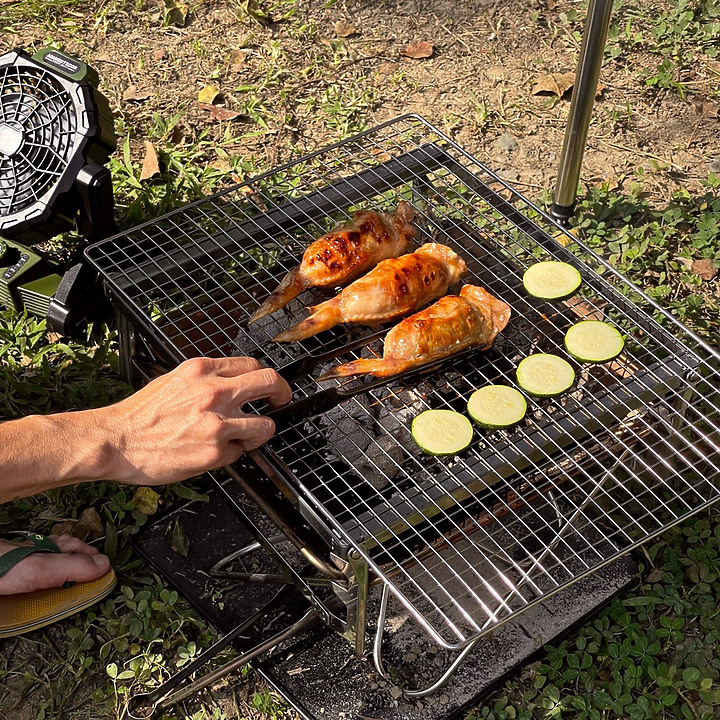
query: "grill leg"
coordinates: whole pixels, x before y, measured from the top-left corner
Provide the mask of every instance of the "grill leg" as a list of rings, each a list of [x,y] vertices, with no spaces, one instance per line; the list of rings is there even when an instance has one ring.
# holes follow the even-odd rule
[[[119,369],[122,380],[137,387],[141,382],[141,378],[136,367],[131,363],[131,358],[134,354],[135,346],[135,336],[133,327],[129,320],[118,310],[116,311],[119,351]]]
[[[567,225],[569,218],[573,216],[577,190],[590,121],[600,72],[612,8],[612,0],[590,0],[576,72],[574,87],[564,139],[551,214],[561,225]]]
[[[422,698],[434,693],[446,684],[475,647],[478,641],[475,640],[462,649],[438,679],[425,688],[417,689],[401,688],[405,697],[411,699]],[[389,586],[385,584],[382,591],[380,609],[378,615],[377,626],[373,650],[373,660],[376,671],[382,677],[391,682],[396,683],[385,670],[383,658],[383,647],[384,626],[389,596]]]
[[[352,644],[358,656],[363,656],[365,649],[365,642],[367,619],[367,610],[368,590],[370,582],[369,569],[367,562],[361,555],[354,550],[349,550],[346,561],[334,555],[334,560],[342,570],[348,581],[344,583],[333,582],[333,589],[336,596],[343,602],[345,613],[345,620],[341,635]]]

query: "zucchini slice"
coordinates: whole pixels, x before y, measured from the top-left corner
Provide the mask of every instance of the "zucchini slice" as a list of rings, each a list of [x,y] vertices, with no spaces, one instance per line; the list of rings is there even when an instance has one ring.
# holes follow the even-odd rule
[[[451,410],[427,410],[414,417],[411,428],[412,437],[422,450],[431,455],[454,455],[460,453],[470,445],[473,435],[472,423],[463,415]]]
[[[527,408],[526,400],[520,392],[514,388],[502,385],[489,385],[475,391],[470,397],[467,407],[468,413],[473,420],[480,426],[487,429],[501,429],[510,427],[520,422],[526,414]]]
[[[523,276],[523,284],[527,292],[532,296],[546,300],[561,300],[570,297],[576,293],[582,282],[581,275],[575,267],[566,263],[557,261],[542,261],[529,266]]]
[[[573,325],[566,333],[564,343],[567,352],[573,357],[582,362],[593,363],[604,363],[614,359],[621,353],[624,347],[624,339],[621,333],[613,326],[605,322],[593,320],[586,320]]]
[[[561,394],[568,390],[574,383],[575,375],[573,368],[567,361],[555,355],[549,354],[534,354],[522,360],[519,364],[516,371],[517,381],[521,388],[531,395],[538,397],[553,397]]]

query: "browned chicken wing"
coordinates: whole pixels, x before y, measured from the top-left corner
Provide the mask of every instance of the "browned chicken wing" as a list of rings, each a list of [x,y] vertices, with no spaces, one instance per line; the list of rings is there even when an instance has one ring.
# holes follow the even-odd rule
[[[345,288],[334,298],[311,308],[310,317],[276,336],[275,342],[286,342],[304,339],[343,322],[371,324],[395,319],[413,311],[447,292],[448,287],[459,280],[466,268],[465,262],[449,247],[435,243],[426,243],[413,253],[382,261],[371,271]]]
[[[364,374],[370,374],[378,377],[396,374],[415,366],[446,357],[471,346],[484,346],[484,350],[491,346],[496,336],[508,323],[511,311],[509,306],[482,288],[466,284],[458,296],[445,296],[426,309],[407,318],[390,330],[385,339],[383,359],[361,359],[335,367],[323,375],[320,380]]]
[[[305,251],[301,264],[288,273],[277,288],[249,319],[250,324],[277,311],[309,287],[334,287],[344,285],[359,277],[384,259],[397,257],[407,251],[409,243],[415,235],[416,229],[413,224],[414,210],[407,202],[401,200],[393,215],[371,211],[362,211],[354,214],[352,222],[339,227],[316,240]]]

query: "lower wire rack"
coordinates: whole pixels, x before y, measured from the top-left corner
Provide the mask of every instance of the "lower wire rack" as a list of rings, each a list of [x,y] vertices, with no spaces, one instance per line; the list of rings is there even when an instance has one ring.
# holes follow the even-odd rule
[[[459,649],[531,605],[587,575],[720,498],[720,403],[718,397],[720,355],[627,281],[605,261],[421,117],[405,116],[89,248],[87,255],[103,275],[117,305],[158,353],[175,362],[197,355],[251,354],[277,369],[301,358],[338,355],[294,383],[295,399],[307,398],[327,386],[314,379],[334,362],[383,353],[375,328],[341,326],[299,343],[277,345],[270,338],[304,316],[306,307],[329,297],[322,290],[308,290],[281,311],[249,326],[247,320],[316,238],[360,209],[392,210],[402,199],[414,205],[420,242],[441,242],[456,250],[469,264],[463,281],[481,285],[512,306],[511,322],[489,351],[452,359],[432,372],[363,392],[329,411],[281,430],[263,449],[263,468],[294,497],[310,522],[334,543],[356,551],[440,646]],[[512,431],[477,431],[470,449],[454,458],[426,457],[413,442],[409,428],[413,417],[429,407],[463,411],[472,391],[490,382],[516,386],[515,369],[523,358],[538,351],[565,356],[563,334],[578,319],[604,319],[627,337],[621,357],[599,367],[573,363],[578,381],[570,393],[555,399],[530,399],[526,420]],[[522,273],[534,262],[548,258],[572,263],[584,281],[575,297],[552,304],[530,298],[522,287]]]

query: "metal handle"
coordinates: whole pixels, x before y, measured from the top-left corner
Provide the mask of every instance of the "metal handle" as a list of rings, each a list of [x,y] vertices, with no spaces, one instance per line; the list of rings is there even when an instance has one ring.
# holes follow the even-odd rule
[[[317,355],[307,355],[292,361],[278,369],[278,373],[289,383],[297,380],[301,377],[309,373],[320,364],[363,346],[385,336],[389,329],[385,327],[377,331],[364,336],[359,337],[352,341],[336,349]]]
[[[204,665],[232,642],[239,637],[249,628],[258,622],[262,617],[288,599],[292,593],[290,587],[284,587],[267,603],[246,620],[224,636],[184,668],[150,692],[138,694],[129,698],[126,709],[126,716],[132,720],[148,720],[156,715],[158,710],[168,706],[165,699],[188,677],[199,668]],[[192,687],[198,682],[202,681],[205,676],[187,687]]]
[[[278,408],[267,413],[275,422],[278,427],[282,428],[296,424],[301,421],[329,411],[342,402],[357,396],[388,385],[392,382],[400,380],[406,380],[429,373],[448,361],[458,362],[472,353],[488,351],[489,346],[474,346],[467,347],[456,353],[425,362],[392,375],[384,376],[368,382],[361,382],[350,388],[336,386],[324,389],[306,397]]]

